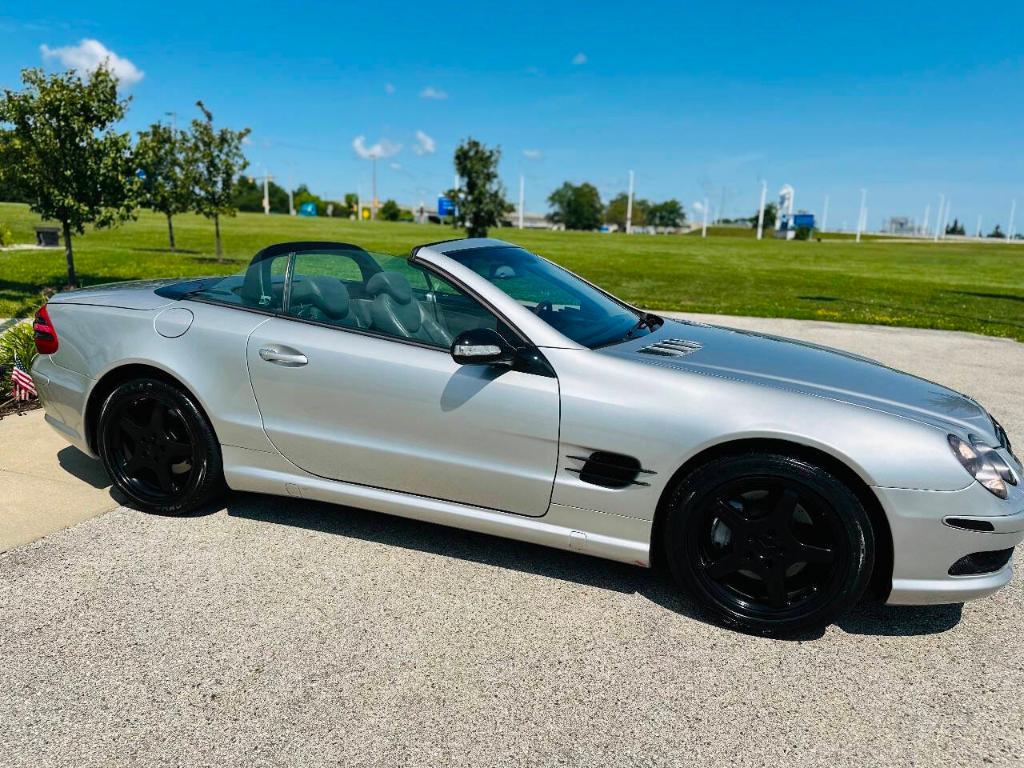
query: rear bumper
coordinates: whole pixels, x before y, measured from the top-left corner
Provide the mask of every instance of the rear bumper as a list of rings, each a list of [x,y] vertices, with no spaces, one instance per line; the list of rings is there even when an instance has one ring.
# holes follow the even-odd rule
[[[990,595],[1009,583],[1012,577],[1012,560],[993,572],[959,576],[951,576],[948,571],[959,559],[975,553],[1010,549],[1024,541],[1024,505],[1018,493],[1008,501],[998,499],[975,482],[961,491],[945,492],[880,488],[873,489],[885,509],[893,537],[893,575],[888,604],[935,604],[961,602]],[[949,517],[965,517],[991,524],[992,531],[965,530],[948,525],[944,520]]]
[[[88,395],[93,382],[89,378],[54,363],[49,355],[38,355],[32,365],[31,373],[41,403],[45,411],[45,420],[49,424],[74,446],[88,455],[94,457],[85,434],[84,417]]]

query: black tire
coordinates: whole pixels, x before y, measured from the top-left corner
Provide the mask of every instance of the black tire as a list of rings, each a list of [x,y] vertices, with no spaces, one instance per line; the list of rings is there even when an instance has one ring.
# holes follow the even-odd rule
[[[868,587],[874,562],[875,544],[870,518],[855,494],[835,476],[807,461],[787,455],[752,453],[719,458],[703,465],[680,482],[670,500],[663,541],[666,559],[676,583],[691,593],[724,624],[751,633],[767,635],[793,635],[826,626],[855,604]]]
[[[223,488],[222,462],[219,444],[211,426],[199,407],[188,393],[164,381],[146,378],[129,381],[120,385],[109,394],[102,407],[98,427],[98,453],[115,486],[139,509],[167,515],[183,515],[208,502]]]

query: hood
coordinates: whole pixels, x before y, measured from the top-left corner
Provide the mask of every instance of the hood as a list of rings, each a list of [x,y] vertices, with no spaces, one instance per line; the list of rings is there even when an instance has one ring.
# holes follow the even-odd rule
[[[169,305],[174,301],[158,295],[153,291],[164,286],[180,282],[181,278],[173,279],[129,281],[104,284],[56,294],[49,299],[47,303],[58,303],[96,305],[138,310],[153,310]]]
[[[926,422],[944,428],[954,425],[988,440],[995,440],[994,426],[986,411],[971,398],[935,383],[894,369],[864,357],[809,343],[762,334],[694,323],[667,320],[656,332],[639,339],[599,350],[603,353],[647,364],[701,374],[711,375],[823,397]]]

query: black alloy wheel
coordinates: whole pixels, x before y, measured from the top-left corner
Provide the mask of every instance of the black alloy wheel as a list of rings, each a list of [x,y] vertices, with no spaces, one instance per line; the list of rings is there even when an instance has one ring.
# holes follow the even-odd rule
[[[828,624],[860,598],[868,584],[873,563],[874,542],[869,518],[854,493],[825,470],[796,458],[778,455],[749,454],[716,460],[684,480],[674,496],[666,535],[667,556],[675,578],[728,624],[761,634],[788,634]]]
[[[188,394],[165,382],[153,379],[140,379],[120,385],[108,397],[101,412],[99,427],[99,453],[115,485],[141,508],[166,514],[183,514],[206,502],[220,486],[222,476],[219,446],[204,415]]]

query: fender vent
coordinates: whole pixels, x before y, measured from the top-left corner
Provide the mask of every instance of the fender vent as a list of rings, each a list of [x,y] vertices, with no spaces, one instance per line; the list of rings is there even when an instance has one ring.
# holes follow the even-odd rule
[[[579,468],[567,467],[567,471],[579,474],[582,482],[608,488],[621,489],[631,485],[650,486],[647,482],[640,481],[636,478],[641,474],[652,475],[657,473],[642,468],[639,460],[634,457],[610,452],[598,451],[586,456],[569,455],[567,458],[584,463]]]
[[[981,575],[980,574],[994,573],[1002,569],[1010,561],[1015,548],[1010,548],[1001,550],[975,553],[966,556],[955,562],[949,569],[948,573],[952,576]]]
[[[676,357],[680,357],[688,355],[701,349],[702,345],[698,342],[680,339],[666,339],[637,350],[641,353],[659,356]]]

